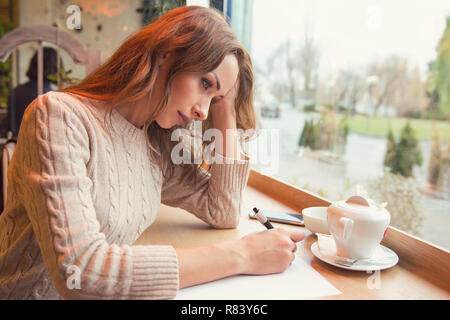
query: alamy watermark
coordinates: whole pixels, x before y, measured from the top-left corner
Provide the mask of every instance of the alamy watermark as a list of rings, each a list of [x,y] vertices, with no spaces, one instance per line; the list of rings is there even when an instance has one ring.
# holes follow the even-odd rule
[[[76,29],[79,30],[81,29],[81,9],[79,6],[75,5],[71,5],[67,7],[66,12],[69,16],[66,20],[66,25],[67,29],[72,30]]]
[[[371,274],[367,280],[366,283],[367,288],[370,290],[377,290],[381,289],[381,271],[379,270],[375,270],[377,271],[367,271],[366,270],[367,274]]]
[[[279,129],[262,129],[257,131],[253,129],[244,130],[240,129],[227,129],[225,135],[225,144],[218,142],[223,141],[224,136],[222,131],[215,128],[211,128],[207,130],[200,136],[196,136],[186,142],[186,137],[192,137],[191,133],[187,129],[179,128],[173,131],[171,137],[171,141],[180,141],[174,147],[171,152],[171,161],[175,164],[201,164],[203,161],[209,164],[218,164],[229,163],[235,160],[228,157],[228,151],[243,160],[247,157],[251,164],[259,170],[267,174],[275,174],[279,171],[280,148],[280,138]],[[195,121],[193,124],[193,132],[202,132],[202,121]],[[248,141],[244,142],[246,136],[251,138]],[[204,142],[206,146],[203,150],[201,147]],[[191,150],[195,150],[193,155]]]
[[[70,274],[67,278],[66,283],[67,288],[71,290],[76,289],[81,289],[81,271],[79,267],[75,265],[69,265],[66,270],[66,274]]]

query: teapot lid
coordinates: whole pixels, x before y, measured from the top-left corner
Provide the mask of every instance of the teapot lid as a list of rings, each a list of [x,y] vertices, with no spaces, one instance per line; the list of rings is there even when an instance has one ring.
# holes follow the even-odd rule
[[[333,204],[329,207],[327,211],[328,213],[333,212],[338,212],[342,213],[342,212],[351,214],[355,213],[356,214],[372,214],[389,213],[385,208],[387,204],[386,202],[379,204],[375,203],[373,200],[359,195],[349,197],[346,201],[339,201]]]

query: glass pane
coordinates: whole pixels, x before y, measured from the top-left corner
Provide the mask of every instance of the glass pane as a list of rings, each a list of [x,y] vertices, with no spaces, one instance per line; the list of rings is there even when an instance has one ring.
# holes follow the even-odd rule
[[[388,202],[392,225],[442,247],[450,249],[450,95],[450,2],[444,0],[411,2],[406,0],[392,1],[350,0],[343,5],[341,1],[259,0],[253,2],[253,23],[251,52],[255,67],[256,79],[255,104],[262,123],[261,136],[253,142],[258,147],[247,145],[255,169],[307,190],[333,201],[345,199],[356,192],[356,185],[364,187],[370,197],[379,202]]]

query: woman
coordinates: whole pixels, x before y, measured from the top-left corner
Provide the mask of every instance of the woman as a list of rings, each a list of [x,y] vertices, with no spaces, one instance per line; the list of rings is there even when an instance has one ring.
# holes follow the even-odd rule
[[[224,136],[216,141],[215,159],[208,171],[196,164],[174,165],[170,150],[176,142],[170,140],[173,129],[185,127],[195,119],[204,123],[203,130],[213,128],[220,131],[255,128],[255,119],[252,102],[253,80],[250,57],[221,16],[213,10],[200,7],[183,7],[172,11],[126,40],[111,58],[79,84],[58,92],[48,93],[39,97],[27,108],[9,172],[8,202],[0,220],[0,297],[14,299],[161,299],[174,297],[181,288],[218,279],[235,274],[263,274],[281,272],[287,268],[294,257],[295,243],[304,238],[304,232],[279,229],[252,234],[237,240],[196,248],[175,248],[161,245],[139,246],[131,245],[155,219],[161,203],[185,209],[215,228],[232,228],[238,225],[241,198],[249,173],[249,159],[239,153],[237,135]]]

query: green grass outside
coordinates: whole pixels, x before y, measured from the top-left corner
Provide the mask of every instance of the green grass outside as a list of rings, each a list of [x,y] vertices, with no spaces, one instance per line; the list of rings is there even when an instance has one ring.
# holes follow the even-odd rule
[[[375,136],[386,137],[390,126],[391,126],[395,137],[398,138],[402,129],[408,120],[410,121],[410,125],[414,130],[418,139],[421,140],[431,139],[433,134],[433,122],[440,133],[441,142],[447,141],[450,137],[450,122],[446,121],[438,121],[419,119],[393,118],[375,117],[355,116],[348,118],[349,128],[353,132]]]

